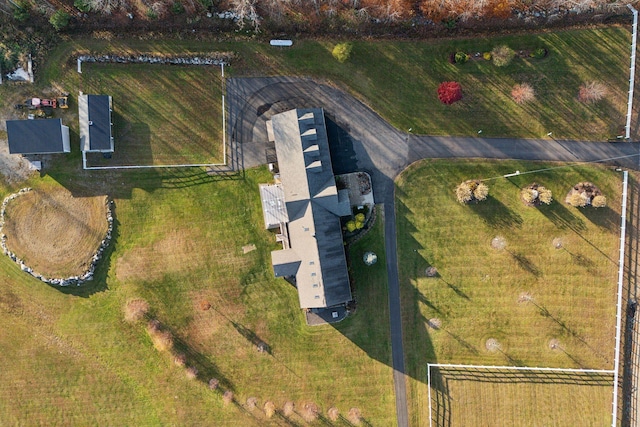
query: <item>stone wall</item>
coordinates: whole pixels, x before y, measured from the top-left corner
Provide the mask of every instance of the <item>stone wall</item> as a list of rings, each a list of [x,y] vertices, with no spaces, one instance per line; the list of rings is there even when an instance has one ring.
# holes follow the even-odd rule
[[[186,65],[217,65],[228,64],[233,54],[224,52],[212,55],[190,56],[164,56],[146,55],[142,54],[138,55],[118,55],[114,54],[110,55],[80,55],[76,58],[81,62],[102,63],[138,63],[161,64]]]
[[[88,281],[92,280],[95,269],[102,257],[104,251],[109,245],[112,237],[113,225],[112,206],[113,202],[105,198],[105,201],[107,210],[106,217],[108,224],[107,232],[93,256],[90,266],[82,275],[63,278],[49,278],[37,273],[7,248],[6,243],[7,238],[3,231],[6,207],[8,203],[18,197],[27,193],[33,189],[30,188],[24,188],[15,193],[11,194],[4,199],[0,208],[0,245],[5,255],[9,256],[23,271],[44,282],[52,285],[63,286],[67,286],[74,285],[79,286]]]

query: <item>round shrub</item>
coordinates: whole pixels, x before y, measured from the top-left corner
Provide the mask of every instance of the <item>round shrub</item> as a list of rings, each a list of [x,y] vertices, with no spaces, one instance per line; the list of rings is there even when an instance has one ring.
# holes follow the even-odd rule
[[[346,223],[346,230],[349,232],[354,232],[357,228],[356,221],[352,220],[351,220]]]
[[[606,197],[602,195],[597,195],[599,196],[595,196],[591,202],[591,205],[596,208],[606,207]]]
[[[491,53],[489,52],[484,52],[483,55],[483,59],[488,61],[492,59]]]
[[[462,92],[461,85],[457,82],[442,82],[439,86],[437,90],[439,100],[445,104],[449,105],[462,99]]]
[[[541,48],[537,48],[530,53],[529,56],[529,57],[537,59],[545,58],[548,52],[545,48],[539,47]]]
[[[454,56],[455,62],[455,63],[459,64],[463,64],[467,62],[469,60],[469,56],[467,53],[460,51],[459,51],[455,53],[455,58]]]
[[[354,46],[350,43],[345,42],[337,44],[333,49],[332,52],[333,57],[341,63],[343,63],[348,60],[351,54],[353,47]]]
[[[504,44],[500,46],[496,47],[491,51],[491,55],[495,66],[502,67],[509,65],[515,56],[515,51]]]
[[[535,92],[533,88],[530,84],[526,83],[516,84],[511,91],[511,95],[514,101],[518,104],[522,104],[531,101],[535,99]]]

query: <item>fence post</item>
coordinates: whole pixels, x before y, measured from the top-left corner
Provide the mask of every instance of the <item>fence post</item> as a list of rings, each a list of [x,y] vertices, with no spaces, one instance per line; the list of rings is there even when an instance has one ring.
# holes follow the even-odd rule
[[[636,52],[637,31],[638,19],[638,12],[632,5],[628,4],[627,7],[632,11],[634,20],[633,19],[631,57],[630,76],[629,83],[628,106],[625,129],[625,139],[630,140],[630,133],[634,88],[635,74]]]

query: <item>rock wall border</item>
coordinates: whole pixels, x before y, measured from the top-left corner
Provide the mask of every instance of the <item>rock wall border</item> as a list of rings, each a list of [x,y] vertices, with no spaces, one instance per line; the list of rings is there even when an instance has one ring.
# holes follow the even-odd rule
[[[5,254],[21,268],[21,270],[42,281],[50,285],[65,286],[75,285],[79,286],[88,281],[92,280],[97,265],[101,259],[105,249],[109,246],[112,238],[113,226],[113,221],[112,208],[113,202],[106,198],[105,202],[107,210],[106,218],[108,223],[108,228],[104,238],[93,256],[89,267],[81,276],[72,276],[64,278],[49,278],[37,273],[7,248],[6,243],[7,237],[4,233],[3,229],[5,221],[5,214],[8,203],[18,197],[32,191],[32,188],[27,187],[19,190],[18,192],[5,197],[0,208],[0,246]]]
[[[94,55],[80,55],[76,58],[79,62],[100,63],[123,63],[121,64],[134,63],[163,64],[178,65],[228,65],[233,53],[221,53],[217,55],[178,56],[167,56],[147,55],[143,54],[137,55],[118,55],[114,54]]]

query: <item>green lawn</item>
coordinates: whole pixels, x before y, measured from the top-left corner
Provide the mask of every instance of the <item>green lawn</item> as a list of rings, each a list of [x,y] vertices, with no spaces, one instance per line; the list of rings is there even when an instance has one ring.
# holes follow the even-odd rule
[[[514,375],[514,371],[503,371],[494,382],[481,380],[462,379],[454,375],[439,376],[437,370],[432,368],[432,384],[436,384],[432,394],[433,399],[432,414],[434,425],[447,425],[445,420],[450,420],[451,425],[466,427],[497,425],[520,426],[546,426],[561,425],[604,426],[611,423],[612,387],[612,375],[601,376],[569,374],[561,375],[539,374]],[[485,371],[484,375],[496,375],[495,371]],[[509,375],[517,378],[508,379]],[[435,405],[437,400],[442,405]]]
[[[497,177],[518,169],[522,172],[551,166],[525,162],[423,161],[407,169],[397,180],[398,252],[403,310],[403,325],[412,419],[417,426],[426,422],[426,362],[448,363],[612,369],[615,328],[615,302],[621,183],[621,173],[593,165],[560,168],[504,179],[487,180],[490,189],[488,201],[466,206],[456,202],[454,188],[465,179]],[[599,186],[608,200],[608,207],[598,210],[573,208],[563,202],[568,189],[580,181],[590,181]],[[555,201],[549,206],[526,207],[519,197],[519,189],[535,181],[552,190]],[[498,251],[491,246],[492,238],[502,236],[506,241],[506,248]],[[427,266],[436,266],[440,277],[430,279],[424,275]],[[485,343],[492,338],[499,342],[500,350],[488,351]],[[429,319],[439,319],[442,326],[437,331],[428,326]],[[562,248],[557,250],[552,242],[556,237],[562,240]],[[552,350],[549,345],[552,339],[558,339],[559,348]]]
[[[111,159],[105,160],[101,154],[89,154],[88,163],[92,166],[202,164],[223,163],[222,100],[222,90],[220,66],[176,66],[152,64],[98,64],[84,63],[80,89],[85,93],[112,95],[114,104],[113,121],[113,132],[115,143],[115,151]]]
[[[471,39],[412,41],[355,41],[351,59],[341,64],[331,56],[332,41],[296,40],[292,48],[277,49],[259,41],[209,42],[166,40],[112,40],[78,39],[67,42],[51,53],[50,65],[41,74],[43,81],[76,84],[75,61],[66,60],[72,52],[95,52],[205,53],[213,51],[233,52],[236,56],[226,70],[230,76],[296,75],[315,77],[344,88],[358,97],[402,131],[411,128],[414,133],[442,135],[476,135],[479,129],[487,136],[544,137],[550,131],[555,138],[571,138],[589,140],[601,140],[620,134],[625,123],[631,31],[623,26],[595,29],[571,30],[555,32]],[[545,59],[516,58],[509,66],[498,68],[490,61],[472,60],[462,65],[449,64],[448,53],[460,50],[472,53],[488,51],[505,43],[517,51],[545,47],[550,53]],[[464,100],[451,106],[442,105],[437,99],[436,88],[441,81],[459,81],[463,88]],[[604,99],[594,104],[583,104],[577,100],[579,86],[588,81],[599,81],[607,86],[608,92]],[[536,101],[518,106],[509,96],[514,83],[531,83],[537,95]]]
[[[0,390],[0,419],[16,424],[79,425],[95,424],[110,425],[280,425],[286,422],[279,417],[267,422],[259,409],[250,415],[244,408],[247,397],[257,397],[260,406],[270,399],[280,408],[289,399],[301,409],[306,401],[316,402],[324,413],[334,404],[344,416],[352,406],[360,408],[366,420],[375,425],[392,425],[395,416],[392,378],[382,223],[352,248],[352,271],[359,304],[355,314],[335,327],[306,327],[295,289],[283,280],[272,278],[269,252],[276,247],[274,234],[262,229],[262,215],[257,184],[271,179],[265,167],[231,179],[221,179],[200,173],[199,180],[174,173],[137,172],[118,174],[88,173],[79,187],[74,177],[53,171],[51,176],[29,182],[32,187],[66,185],[80,197],[99,190],[104,178],[137,184],[114,190],[116,226],[113,250],[92,284],[79,288],[59,290],[40,283],[19,270],[7,257],[0,257],[0,271],[5,289],[0,298],[0,323],[5,324],[0,340],[4,386]],[[150,303],[153,316],[161,320],[177,339],[177,347],[187,354],[187,365],[199,368],[198,381],[187,380],[184,368],[175,367],[168,354],[156,352],[143,326],[124,323],[122,307],[131,297],[143,297]],[[233,389],[238,404],[224,408],[220,392],[210,391],[206,384],[210,378],[220,379],[222,389]],[[381,256],[378,265],[365,269],[360,256],[365,249],[373,249]],[[258,353],[252,341],[255,336],[269,344],[272,355]],[[245,255],[240,247],[253,243],[258,249]],[[205,300],[213,306],[204,312],[199,306]],[[304,423],[298,414],[290,418],[296,424]]]

